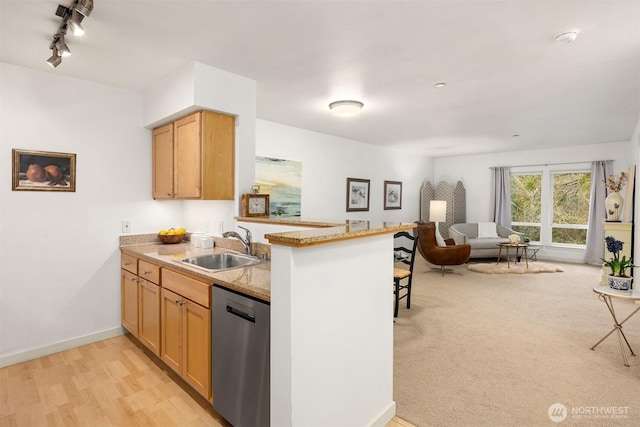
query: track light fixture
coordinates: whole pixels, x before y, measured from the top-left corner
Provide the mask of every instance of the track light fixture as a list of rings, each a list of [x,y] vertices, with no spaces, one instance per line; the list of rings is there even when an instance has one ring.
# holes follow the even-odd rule
[[[74,10],[69,20],[69,27],[71,30],[74,36],[80,36],[84,35],[84,30],[81,24],[82,18],[80,17],[84,16],[80,14],[75,10]]]
[[[51,57],[47,59],[47,63],[52,67],[54,68],[58,66],[62,61],[62,57],[60,56],[58,51],[54,44],[52,48],[53,53]]]
[[[73,0],[71,6],[67,7],[59,4],[55,14],[63,19],[62,20],[56,32],[52,37],[52,41],[49,48],[52,50],[52,55],[46,62],[54,68],[61,64],[62,57],[71,56],[71,52],[65,41],[65,36],[69,28],[74,36],[82,36],[84,33],[84,29],[81,24],[83,19],[91,14],[94,6],[93,0]]]

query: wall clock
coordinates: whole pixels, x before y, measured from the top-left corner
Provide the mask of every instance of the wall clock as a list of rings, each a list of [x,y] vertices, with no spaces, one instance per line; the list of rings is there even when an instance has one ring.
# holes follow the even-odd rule
[[[248,193],[242,195],[242,205],[241,209],[243,217],[269,217],[269,194],[252,194]]]

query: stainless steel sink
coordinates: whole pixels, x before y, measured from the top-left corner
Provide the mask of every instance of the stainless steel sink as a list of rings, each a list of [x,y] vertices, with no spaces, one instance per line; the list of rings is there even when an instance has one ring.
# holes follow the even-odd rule
[[[182,259],[180,261],[208,271],[217,271],[253,265],[261,261],[257,258],[245,255],[230,253],[220,253],[216,254],[210,254],[190,257]]]

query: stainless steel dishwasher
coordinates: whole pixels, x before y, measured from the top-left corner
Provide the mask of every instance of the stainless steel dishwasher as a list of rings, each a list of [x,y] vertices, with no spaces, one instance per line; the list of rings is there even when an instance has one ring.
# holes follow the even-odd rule
[[[212,319],[212,380],[214,409],[235,427],[258,427],[269,426],[270,420],[270,308],[269,304],[235,292],[214,284],[213,290]]]

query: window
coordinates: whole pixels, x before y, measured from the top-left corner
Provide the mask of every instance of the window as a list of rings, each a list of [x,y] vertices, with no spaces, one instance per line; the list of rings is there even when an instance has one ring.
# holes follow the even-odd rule
[[[530,168],[512,168],[510,179],[512,204],[512,229],[523,233],[533,242],[538,242],[545,245],[572,246],[582,246],[586,245],[591,179],[589,165],[580,164],[578,165],[567,165],[541,166],[534,170]]]
[[[512,228],[516,231],[523,233],[532,241],[540,241],[541,222],[542,174],[531,174],[513,175],[513,173],[510,177],[512,212]]]
[[[576,172],[572,173],[552,173],[553,206],[551,232],[551,242],[561,244],[586,245],[587,230],[590,196],[591,172]]]

